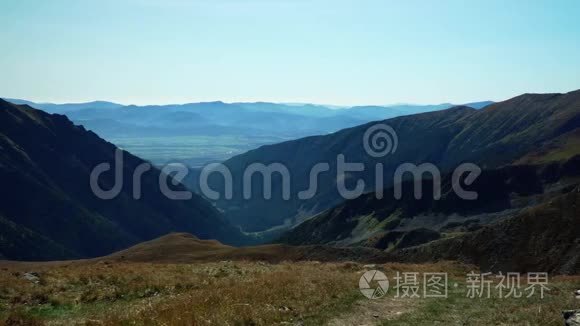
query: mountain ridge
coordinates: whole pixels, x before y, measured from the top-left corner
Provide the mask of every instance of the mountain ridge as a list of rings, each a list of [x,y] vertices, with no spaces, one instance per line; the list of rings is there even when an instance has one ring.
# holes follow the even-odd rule
[[[203,238],[216,238],[228,242],[239,243],[246,240],[238,230],[230,226],[210,204],[195,194],[189,201],[173,201],[163,195],[159,187],[160,171],[154,168],[142,175],[142,200],[133,199],[132,175],[136,167],[147,162],[123,151],[122,186],[119,195],[111,200],[99,200],[89,186],[89,174],[97,164],[106,163],[116,166],[114,145],[103,140],[94,133],[74,124],[63,115],[51,114],[25,106],[19,106],[0,100],[0,176],[5,185],[0,190],[0,214],[3,224],[10,227],[0,230],[0,254],[9,259],[37,260],[88,257],[103,255],[135,243],[167,233],[180,230],[192,232]],[[117,182],[111,172],[104,172],[98,180],[102,188],[109,189]],[[30,248],[43,245],[67,249],[38,254]],[[169,187],[174,190],[187,190],[182,184]]]
[[[461,106],[445,110],[405,116],[363,124],[326,135],[309,137],[261,147],[236,156],[224,162],[234,175],[234,194],[241,194],[241,180],[236,178],[249,164],[257,162],[267,164],[276,162],[284,164],[292,173],[291,180],[294,193],[307,188],[307,176],[310,168],[320,162],[330,163],[330,171],[320,175],[318,194],[313,199],[300,202],[296,200],[282,201],[276,193],[281,191],[280,179],[273,183],[274,198],[268,201],[262,200],[259,193],[248,201],[234,195],[233,200],[220,199],[216,203],[231,221],[248,231],[258,231],[284,224],[284,220],[293,220],[300,216],[300,210],[312,215],[339,203],[340,197],[334,188],[337,154],[344,154],[347,161],[363,163],[368,171],[373,171],[375,163],[384,163],[384,176],[390,177],[398,165],[405,162],[417,164],[427,162],[435,164],[444,173],[464,162],[475,162],[483,168],[494,168],[511,164],[543,144],[580,127],[580,90],[563,94],[527,94],[502,102],[492,104],[480,110]],[[382,159],[371,158],[363,151],[362,141],[365,130],[378,123],[388,124],[397,132],[399,141],[397,152]],[[367,185],[367,191],[374,186],[374,179],[370,172],[357,173]],[[216,189],[222,189],[219,179],[210,180],[210,184]],[[393,180],[385,179],[384,186],[388,187]],[[251,187],[262,187],[257,180]],[[352,189],[354,185],[347,180],[347,185]]]

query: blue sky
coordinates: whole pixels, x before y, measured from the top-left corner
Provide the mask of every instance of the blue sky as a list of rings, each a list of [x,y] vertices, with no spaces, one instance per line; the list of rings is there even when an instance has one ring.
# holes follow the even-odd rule
[[[79,102],[99,99],[123,103],[156,104],[220,100],[228,102],[245,101],[305,102],[346,105],[365,104],[467,102],[481,100],[501,100],[526,92],[565,92],[580,88],[580,0],[535,1],[402,1],[210,0],[196,1],[174,0],[58,0],[44,1],[22,0],[0,0],[0,96],[52,102]]]

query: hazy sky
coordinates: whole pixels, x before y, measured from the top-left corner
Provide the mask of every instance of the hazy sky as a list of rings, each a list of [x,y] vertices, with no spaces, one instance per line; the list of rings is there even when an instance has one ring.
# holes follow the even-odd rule
[[[174,0],[0,0],[0,96],[52,102],[75,102],[101,99],[123,103],[154,104],[220,100],[228,102],[241,101],[308,102],[345,105],[364,104],[467,102],[481,100],[501,100],[526,92],[564,92],[580,88],[580,1],[504,1],[400,1],[212,0],[196,1]]]

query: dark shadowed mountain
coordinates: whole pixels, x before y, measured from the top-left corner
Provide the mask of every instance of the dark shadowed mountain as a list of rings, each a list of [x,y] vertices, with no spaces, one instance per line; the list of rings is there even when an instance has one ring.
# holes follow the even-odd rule
[[[485,170],[466,190],[477,192],[478,196],[475,200],[463,200],[452,189],[452,180],[450,174],[442,178],[442,197],[436,201],[433,197],[434,182],[430,179],[422,180],[423,197],[419,199],[414,198],[414,187],[412,181],[405,181],[401,186],[403,196],[399,199],[395,199],[393,188],[385,189],[383,198],[378,198],[375,193],[369,193],[355,199],[346,201],[307,220],[285,234],[280,241],[294,245],[315,244],[323,244],[357,246],[367,246],[390,251],[429,242],[444,237],[476,230],[484,226],[513,216],[525,209],[543,202],[547,202],[565,192],[575,189],[580,182],[580,155],[565,161],[539,165],[520,165],[508,166],[493,170]]]
[[[442,260],[456,260],[478,265],[482,271],[502,272],[532,272],[543,271],[558,274],[570,274],[575,275],[580,272],[580,239],[578,232],[580,225],[580,186],[569,192],[540,205],[524,210],[512,218],[484,227],[479,230],[413,247],[394,252],[390,259],[407,262],[426,262]]]
[[[383,164],[383,186],[388,187],[392,184],[394,171],[402,163],[433,163],[445,174],[464,162],[473,162],[485,169],[493,169],[513,163],[536,152],[541,148],[554,145],[555,140],[568,144],[567,140],[576,135],[580,124],[580,90],[564,94],[525,94],[503,102],[494,103],[480,110],[462,106],[440,111],[398,117],[382,121],[396,131],[398,138],[398,147],[395,152],[382,158],[375,158],[366,154],[363,144],[363,136],[368,128],[375,126],[374,122],[322,136],[315,136],[273,145],[267,145],[229,159],[225,163],[234,176],[234,198],[230,200],[223,198],[217,201],[218,208],[223,209],[230,221],[249,231],[259,231],[283,224],[294,225],[304,217],[314,215],[338,204],[343,201],[336,187],[337,180],[344,179],[348,189],[354,189],[357,177],[366,183],[365,191],[373,191],[375,187],[375,167],[378,162]],[[290,170],[291,197],[288,201],[282,198],[282,178],[274,173],[271,200],[264,199],[262,180],[258,175],[252,178],[252,195],[250,199],[242,199],[242,172],[252,163],[281,163]],[[309,173],[314,164],[325,162],[330,165],[330,171],[319,174],[317,194],[312,199],[302,200],[297,198],[297,193],[310,187]],[[337,157],[342,153],[348,162],[364,163],[364,172],[352,172],[337,178]],[[223,178],[217,175],[209,180],[214,189],[223,189]],[[566,151],[558,153],[568,158],[580,153],[580,148],[568,146]]]
[[[93,133],[75,125],[63,115],[50,114],[25,106],[19,106],[0,100],[0,178],[2,185],[0,192],[0,257],[5,259],[38,260],[100,256],[173,231],[183,231],[192,233],[203,239],[211,238],[230,243],[240,243],[244,239],[237,229],[232,228],[208,202],[196,195],[190,200],[172,200],[163,195],[160,189],[160,171],[155,168],[145,173],[141,176],[142,199],[133,199],[133,173],[138,165],[146,162],[124,151],[122,185],[119,195],[112,199],[103,200],[96,197],[90,187],[89,176],[93,168],[101,163],[108,163],[115,167],[115,146],[103,140]],[[99,183],[103,189],[111,189],[115,183],[113,172],[109,170],[100,176]],[[170,185],[170,189],[187,190],[180,184]]]

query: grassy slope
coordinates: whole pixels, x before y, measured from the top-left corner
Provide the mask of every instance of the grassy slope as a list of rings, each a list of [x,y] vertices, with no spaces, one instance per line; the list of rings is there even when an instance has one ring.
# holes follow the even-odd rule
[[[310,325],[349,325],[349,320],[371,324],[383,322],[387,325],[439,324],[453,325],[486,324],[561,325],[560,310],[575,308],[571,290],[580,287],[580,277],[559,277],[551,280],[546,298],[467,299],[466,275],[477,267],[450,262],[427,264],[388,263],[370,266],[354,262],[318,262],[317,257],[336,261],[347,258],[370,259],[359,252],[350,252],[345,249],[313,247],[262,246],[236,249],[210,240],[201,240],[186,234],[172,234],[133,247],[113,255],[97,259],[43,263],[0,262],[0,325],[20,322],[25,324],[49,322],[54,325],[95,323],[103,325],[135,324],[140,325],[160,324],[181,325],[201,324],[268,325],[288,323]],[[447,272],[450,278],[448,285],[450,296],[446,299],[395,299],[395,277],[397,272]],[[358,283],[363,271],[377,268],[387,273],[392,285],[385,298],[370,302],[358,292]],[[39,278],[37,283],[23,279],[24,272],[36,272]]]
[[[225,260],[248,261],[267,261],[273,263],[285,261],[303,261],[307,260],[383,262],[387,260],[387,255],[379,250],[368,248],[339,248],[323,246],[292,246],[277,244],[243,247],[233,247],[224,245],[214,240],[201,240],[188,234],[180,233],[173,233],[154,240],[143,243],[105,257],[95,259],[95,261],[136,262],[177,263],[210,262]]]
[[[232,323],[269,325],[283,321],[303,320],[315,324],[332,316],[335,311],[346,309],[356,298],[357,273],[353,264],[320,264],[308,263],[271,265],[263,263],[234,262],[187,264],[152,264],[140,263],[116,264],[100,263],[70,267],[64,266],[39,271],[41,283],[34,284],[22,279],[20,272],[10,270],[0,272],[0,280],[2,295],[0,301],[0,314],[3,318],[49,320],[67,324],[97,319],[108,325],[115,325],[132,320],[142,324],[154,324],[189,325],[193,323],[220,324]]]
[[[292,324],[321,325],[331,321],[351,320],[370,321],[387,325],[408,325],[431,324],[454,325],[562,325],[560,311],[575,307],[571,291],[580,286],[579,277],[563,277],[551,279],[546,298],[476,299],[466,298],[465,276],[473,267],[451,263],[414,265],[393,263],[371,267],[384,271],[393,283],[384,298],[371,301],[363,297],[358,290],[358,281],[362,272],[369,269],[357,263],[325,263],[311,262],[271,264],[259,262],[229,262],[185,264],[165,264],[91,262],[82,264],[45,267],[28,265],[27,270],[33,270],[39,273],[39,284],[22,279],[22,269],[17,266],[4,267],[0,272],[0,321],[21,322],[26,325],[49,322],[54,325],[86,324],[115,325],[123,324],[144,325],[158,324],[181,325],[270,325],[288,323]],[[449,272],[449,299],[395,299],[394,278],[397,272],[441,272]],[[365,309],[372,304],[381,306],[379,310]]]
[[[577,155],[580,155],[580,127],[555,139],[543,144],[537,149],[525,155],[513,163],[518,165],[529,164],[545,164],[567,160]]]
[[[416,310],[406,314],[397,319],[382,322],[384,326],[423,325],[516,325],[557,326],[563,325],[562,310],[578,308],[579,304],[572,294],[580,285],[580,277],[558,277],[550,280],[547,291],[543,299],[536,295],[529,298],[525,295],[521,298],[499,298],[497,290],[491,289],[492,298],[467,298],[465,279],[460,278],[453,281],[458,283],[458,288],[449,286],[449,295],[447,299],[431,299],[423,300]],[[526,287],[526,283],[522,283],[522,288]],[[492,286],[498,285],[496,281]]]
[[[474,232],[451,238],[439,240],[423,245],[402,250],[393,254],[394,259],[406,261],[419,261],[423,262],[444,259],[459,260],[479,265],[483,270],[528,272],[540,270],[568,274],[578,274],[580,270],[580,239],[578,231],[580,227],[580,186],[573,190],[544,204],[527,209],[520,214],[510,219],[496,223]]]

